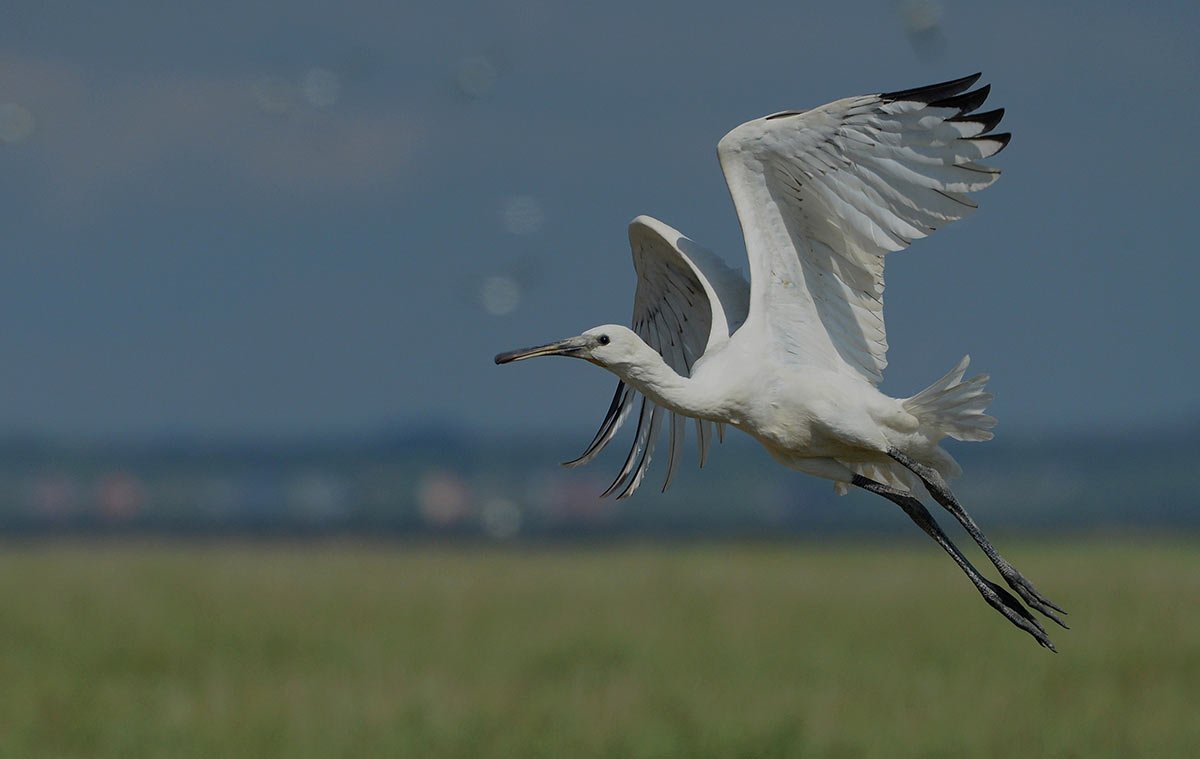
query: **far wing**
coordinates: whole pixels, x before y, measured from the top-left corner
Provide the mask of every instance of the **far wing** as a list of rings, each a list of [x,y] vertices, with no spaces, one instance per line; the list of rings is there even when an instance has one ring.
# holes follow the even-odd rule
[[[651,217],[639,216],[629,226],[629,236],[638,283],[635,296],[633,330],[662,356],[677,373],[690,377],[694,363],[710,350],[719,347],[746,320],[750,285],[713,253],[701,247],[671,227]],[[619,490],[618,499],[626,498],[638,488],[648,468],[664,418],[669,420],[669,462],[663,490],[667,489],[682,458],[685,418],[658,406],[624,383],[619,382],[608,412],[596,436],[583,455],[565,466],[576,466],[590,461],[610,442],[633,409],[638,408],[638,422],[633,444],[619,475],[603,496]],[[706,459],[711,439],[710,422],[696,419],[701,467]]]
[[[912,90],[847,98],[811,110],[781,112],[739,126],[719,141],[718,154],[743,230],[751,269],[751,322],[763,326],[779,348],[798,362],[860,374],[873,383],[882,379],[887,347],[882,305],[884,255],[973,212],[977,206],[965,193],[988,187],[1000,173],[975,162],[998,153],[1008,142],[1009,134],[988,134],[1002,118],[1003,110],[969,115],[986,100],[989,86],[966,92],[980,76],[975,76]]]

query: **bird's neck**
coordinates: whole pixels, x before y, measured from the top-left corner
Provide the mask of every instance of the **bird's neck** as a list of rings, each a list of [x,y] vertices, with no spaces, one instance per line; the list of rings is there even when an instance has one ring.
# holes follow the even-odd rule
[[[709,418],[711,414],[702,385],[695,379],[681,375],[669,366],[658,353],[644,343],[639,349],[634,360],[608,368],[629,385],[657,404],[672,411],[693,417]]]

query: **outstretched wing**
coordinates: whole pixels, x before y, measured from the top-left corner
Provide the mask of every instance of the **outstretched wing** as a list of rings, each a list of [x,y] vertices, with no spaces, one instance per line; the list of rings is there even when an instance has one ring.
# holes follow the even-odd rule
[[[855,372],[875,383],[882,378],[887,348],[882,306],[884,255],[974,212],[976,205],[965,193],[985,188],[997,179],[1000,171],[975,163],[999,152],[1009,141],[1009,134],[989,134],[1003,116],[1003,110],[972,114],[987,99],[988,85],[969,92],[978,75],[917,89],[842,99],[809,111],[780,112],[739,126],[719,141],[718,156],[743,229],[751,270],[751,307],[748,322],[764,328],[780,351],[805,364]]]
[[[668,365],[682,376],[690,376],[694,365],[706,352],[721,346],[746,318],[750,287],[741,275],[727,266],[721,259],[661,221],[641,215],[629,225],[629,237],[638,283],[634,302],[633,330],[662,356]],[[589,462],[610,442],[633,409],[638,408],[638,421],[633,443],[621,471],[603,497],[619,490],[618,500],[630,495],[640,486],[650,462],[665,417],[669,426],[669,460],[663,491],[669,486],[683,453],[685,417],[659,407],[623,382],[619,382],[607,415],[590,445],[579,458],[564,465],[575,466]],[[711,439],[710,422],[696,419],[701,467],[705,463]]]

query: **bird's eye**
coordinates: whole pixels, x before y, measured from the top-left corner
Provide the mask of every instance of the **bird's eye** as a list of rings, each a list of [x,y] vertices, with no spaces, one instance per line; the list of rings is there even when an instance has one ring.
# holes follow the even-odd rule
[[[610,342],[610,338],[606,335],[600,335],[597,342],[601,345],[608,345]]]

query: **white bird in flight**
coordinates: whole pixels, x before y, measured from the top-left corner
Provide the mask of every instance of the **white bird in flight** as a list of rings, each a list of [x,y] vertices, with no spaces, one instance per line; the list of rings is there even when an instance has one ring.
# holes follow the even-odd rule
[[[908,398],[894,399],[878,391],[887,351],[882,309],[884,257],[977,209],[967,193],[992,185],[1000,171],[977,163],[1003,150],[1011,135],[992,133],[1004,110],[975,113],[988,96],[989,85],[971,91],[980,74],[909,90],[847,98],[807,111],[783,111],[739,125],[718,143],[717,154],[742,227],[749,261],[750,283],[713,254],[661,221],[640,215],[628,226],[637,282],[632,329],[607,324],[555,343],[496,355],[497,364],[550,354],[582,358],[620,377],[609,411],[591,444],[569,467],[589,462],[610,442],[634,407],[639,411],[634,443],[618,476],[604,495],[630,496],[641,484],[664,422],[670,432],[665,491],[682,457],[685,419],[695,419],[701,467],[707,458],[713,423],[719,438],[728,424],[754,437],[785,467],[834,481],[839,494],[855,485],[895,502],[952,557],[991,606],[1046,647],[1055,650],[1042,625],[1010,592],[984,578],[947,537],[915,494],[920,484],[960,522],[1024,602],[1064,627],[1056,607],[999,554],[945,484],[962,470],[938,442],[946,436],[965,441],[989,440],[995,420],[983,412],[993,397],[984,391],[986,374],[963,380],[969,356],[931,386]]]

